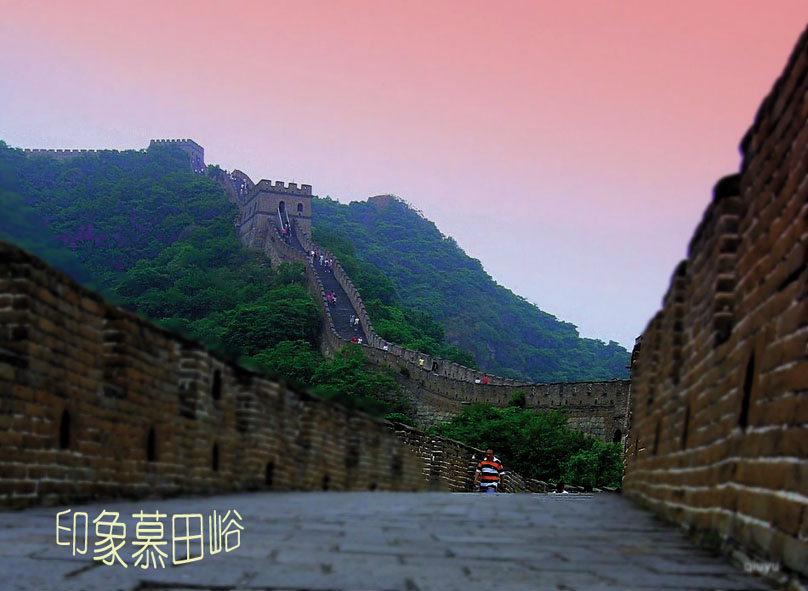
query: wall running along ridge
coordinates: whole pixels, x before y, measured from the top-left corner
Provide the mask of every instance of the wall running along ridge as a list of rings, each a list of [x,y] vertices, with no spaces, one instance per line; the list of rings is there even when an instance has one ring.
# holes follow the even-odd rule
[[[333,270],[334,276],[345,291],[360,320],[367,341],[362,345],[364,353],[374,363],[409,373],[408,389],[415,390],[416,419],[419,425],[428,426],[441,422],[462,411],[464,405],[481,402],[505,407],[517,389],[526,394],[528,408],[545,411],[563,408],[567,410],[570,427],[607,441],[620,441],[627,431],[629,381],[534,384],[488,374],[488,385],[474,383],[484,373],[450,361],[437,358],[387,342],[376,334],[359,292],[332,253],[326,254],[335,261]],[[275,222],[275,209],[266,205],[286,196],[303,198],[306,204],[305,215],[300,219],[293,210],[289,214],[301,244],[307,251],[315,247],[310,237],[312,185],[263,180],[256,184],[240,170],[229,172],[220,169],[212,171],[212,177],[224,187],[230,201],[237,205],[239,212],[234,224],[239,237],[247,246],[262,251],[274,267],[284,261],[304,263],[309,287],[320,307],[324,329],[322,343],[323,353],[333,354],[347,343],[336,331],[329,308],[325,302],[325,289],[303,253],[282,241]],[[189,153],[192,170],[204,172],[204,149],[191,139],[151,140],[150,145],[175,145]],[[25,153],[59,159],[103,152],[92,150],[29,150]]]
[[[149,147],[156,145],[170,145],[175,146],[183,150],[189,157],[190,166],[193,171],[199,173],[205,173],[204,152],[204,148],[191,139],[155,139],[150,141]],[[107,153],[118,153],[118,150],[71,149],[24,149],[23,151],[27,156],[40,157],[45,157],[57,160],[67,160],[82,156],[97,156]]]
[[[489,384],[475,383],[484,373],[443,359],[437,358],[387,342],[376,334],[359,292],[333,254],[324,250],[326,258],[334,258],[333,274],[345,292],[358,316],[367,341],[362,346],[366,357],[375,364],[390,367],[409,376],[407,389],[414,392],[417,410],[416,421],[421,426],[430,426],[444,421],[461,412],[464,406],[475,403],[487,403],[501,407],[506,406],[517,389],[526,395],[526,407],[539,411],[566,409],[570,427],[605,441],[622,441],[628,427],[629,380],[567,383],[534,384],[488,374]],[[304,263],[310,287],[320,307],[323,321],[323,353],[332,354],[346,344],[336,330],[329,307],[325,302],[325,289],[305,254],[282,240],[275,223],[268,216],[239,237],[249,246],[262,250],[275,266],[284,260]],[[306,229],[296,226],[296,234],[304,250],[319,249],[312,241]]]
[[[806,576],[808,567],[808,124],[808,29],[800,39],[784,71],[761,106],[754,123],[742,142],[743,161],[740,173],[722,179],[690,243],[687,259],[677,267],[660,311],[653,317],[633,351],[631,376],[632,406],[624,490],[631,498],[729,548],[735,548]]]
[[[430,490],[437,490],[455,492],[474,492],[474,478],[477,464],[485,456],[484,451],[461,443],[457,441],[435,435],[429,435],[418,429],[399,423],[390,424],[398,437],[422,460],[424,467],[423,474]],[[532,492],[537,493],[554,491],[555,487],[543,481],[524,477],[505,466],[505,492]],[[582,488],[574,486],[565,486],[566,491],[581,492]]]
[[[112,305],[39,259],[14,246],[0,242],[0,504],[13,507],[119,496],[135,497],[266,489],[293,490],[416,490],[425,487],[423,463],[404,446],[384,422],[288,388],[257,373],[221,359],[197,343],[185,340]]]

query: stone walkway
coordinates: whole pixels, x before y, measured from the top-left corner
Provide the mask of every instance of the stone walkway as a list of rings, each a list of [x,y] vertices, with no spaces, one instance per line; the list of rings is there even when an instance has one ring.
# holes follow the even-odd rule
[[[95,539],[91,536],[87,555],[71,556],[71,546],[56,546],[56,513],[66,507],[0,513],[0,587],[4,590],[83,590],[91,591],[171,589],[264,590],[516,591],[739,590],[770,589],[754,577],[734,568],[723,559],[690,545],[678,529],[662,523],[616,494],[581,495],[408,493],[358,493],[260,493],[210,497],[75,505],[72,510],[87,512],[92,522],[103,510],[120,512],[127,524],[126,543],[120,554],[129,567],[106,566],[92,560]],[[205,516],[205,551],[203,560],[173,567],[171,517],[181,513],[209,514],[215,509],[223,513],[234,508],[242,518],[241,546],[210,556],[207,536],[208,520]],[[134,567],[135,520],[130,515],[140,511],[166,513],[167,567],[147,570]],[[180,556],[185,556],[185,544],[174,541]],[[191,556],[199,554],[198,543],[191,549]]]
[[[330,307],[331,315],[337,333],[346,341],[350,341],[353,336],[360,338],[360,336],[366,344],[367,338],[360,324],[355,331],[349,319],[357,314],[350,301],[346,292],[334,276],[333,272],[328,272],[316,260],[313,264],[313,268],[327,293],[334,293],[337,299],[337,304]],[[304,253],[305,251],[295,235],[291,242],[292,246]]]

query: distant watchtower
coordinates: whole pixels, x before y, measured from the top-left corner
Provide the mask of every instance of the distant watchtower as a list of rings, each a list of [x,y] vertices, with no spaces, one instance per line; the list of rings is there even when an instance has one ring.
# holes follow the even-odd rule
[[[154,139],[150,141],[149,147],[156,145],[173,145],[179,147],[189,155],[191,169],[195,172],[200,174],[205,172],[204,152],[204,148],[191,139]]]
[[[243,242],[252,246],[262,247],[271,223],[274,224],[279,233],[283,226],[290,225],[295,233],[299,229],[310,235],[311,225],[312,187],[306,184],[299,186],[295,183],[285,184],[281,181],[262,180],[253,187],[240,210],[241,214],[237,224],[239,235]]]

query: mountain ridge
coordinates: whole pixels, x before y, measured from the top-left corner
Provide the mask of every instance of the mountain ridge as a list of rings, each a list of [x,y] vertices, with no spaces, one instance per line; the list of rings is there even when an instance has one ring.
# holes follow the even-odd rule
[[[467,255],[452,237],[442,233],[437,225],[397,195],[377,195],[365,200],[343,204],[327,197],[314,199],[313,227],[315,242],[335,252],[352,275],[373,317],[374,286],[365,284],[357,266],[369,265],[390,278],[405,305],[441,319],[449,342],[471,352],[479,364],[494,373],[507,377],[537,382],[556,382],[627,377],[628,353],[618,342],[580,337],[574,324],[561,320],[496,282],[478,260]],[[503,339],[497,335],[510,331],[516,334],[518,341]],[[381,325],[374,318],[374,325],[382,336],[391,340]]]

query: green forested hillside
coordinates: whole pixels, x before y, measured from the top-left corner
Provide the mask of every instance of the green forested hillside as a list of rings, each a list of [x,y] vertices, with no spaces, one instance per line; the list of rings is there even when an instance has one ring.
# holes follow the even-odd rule
[[[107,152],[60,161],[45,157],[28,156],[0,142],[0,238],[22,246],[120,305],[203,342],[224,353],[344,403],[378,414],[410,412],[393,377],[366,369],[360,348],[351,346],[334,360],[326,362],[316,348],[321,323],[318,307],[306,289],[302,265],[285,264],[271,270],[264,256],[242,248],[233,231],[235,207],[228,202],[222,188],[210,178],[190,172],[187,155],[173,146],[154,146],[145,151]]]
[[[388,299],[398,300],[403,309],[416,310],[440,321],[449,343],[472,353],[478,365],[485,370],[505,376],[540,381],[581,381],[628,377],[628,352],[617,343],[581,338],[574,325],[561,321],[496,283],[477,260],[467,256],[452,238],[443,235],[435,225],[400,200],[389,196],[380,196],[364,202],[355,202],[345,205],[329,199],[315,199],[313,211],[314,240],[337,254],[360,290],[378,331],[390,340],[401,342],[388,328],[383,312]]]
[[[207,176],[190,173],[186,154],[172,146],[155,146],[147,150],[84,155],[67,161],[28,156],[0,142],[0,237],[27,248],[123,306],[239,355],[253,356],[271,370],[313,385],[321,359],[315,349],[320,320],[314,303],[304,289],[301,269],[291,266],[270,270],[264,259],[241,248],[231,228],[236,208],[226,200],[222,188]],[[334,250],[361,291],[377,331],[388,340],[497,374],[539,381],[566,381],[625,377],[628,354],[619,344],[579,338],[575,326],[560,321],[495,283],[477,260],[467,257],[454,241],[398,199],[382,197],[346,206],[327,199],[315,199],[314,214],[315,241]]]

